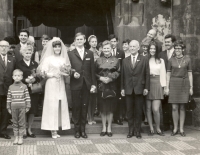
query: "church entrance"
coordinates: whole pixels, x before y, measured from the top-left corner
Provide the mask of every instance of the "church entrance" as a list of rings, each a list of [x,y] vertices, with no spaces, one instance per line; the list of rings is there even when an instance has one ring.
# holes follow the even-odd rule
[[[114,10],[115,0],[95,0],[97,1],[91,0],[28,0],[30,1],[24,0],[14,0],[14,33],[17,39],[19,29],[25,28],[29,30],[31,35],[35,37],[36,43],[39,49],[41,43],[40,43],[40,38],[43,34],[47,34],[51,37],[56,36],[60,37],[64,43],[69,44],[73,43],[75,33],[80,32],[86,33],[86,37],[92,34],[96,35],[98,37],[98,41],[102,41],[106,39],[109,34],[113,33],[113,24]]]

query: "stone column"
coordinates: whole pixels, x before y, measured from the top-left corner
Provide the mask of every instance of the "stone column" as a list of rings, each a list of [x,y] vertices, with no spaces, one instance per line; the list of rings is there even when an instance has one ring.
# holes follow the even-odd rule
[[[4,39],[2,38],[9,36],[13,36],[13,0],[0,0],[0,39]]]
[[[193,115],[193,124],[196,126],[200,126],[200,47],[199,49],[200,41],[200,16],[199,18],[200,10],[200,1],[192,0],[177,0],[173,2],[172,11],[172,30],[173,34],[175,34],[177,38],[181,38],[185,43],[186,46],[185,53],[186,54],[190,56],[192,62],[193,76],[194,96],[197,104],[197,108],[194,110]],[[186,122],[188,118],[186,115]]]

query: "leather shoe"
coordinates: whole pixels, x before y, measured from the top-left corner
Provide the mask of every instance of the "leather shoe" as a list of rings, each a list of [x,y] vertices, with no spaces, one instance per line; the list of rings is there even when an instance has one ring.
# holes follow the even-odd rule
[[[187,135],[183,132],[180,132],[180,134],[183,138],[184,137]]]
[[[100,136],[104,136],[108,133],[105,132],[102,132],[101,131]]]
[[[129,138],[133,137],[133,132],[129,132],[127,136],[127,138]]]
[[[116,120],[113,122],[119,125],[123,125],[123,122],[120,120]]]
[[[164,132],[160,131],[159,133],[157,130],[157,134],[160,136],[165,136]]]
[[[32,138],[36,138],[36,136],[32,133],[33,134],[29,134],[27,131],[27,136]]]
[[[11,139],[11,137],[6,134],[0,134],[0,137],[6,139]]]
[[[113,133],[112,135],[112,132],[107,132],[108,137],[112,137]]]
[[[136,132],[136,138],[141,139],[142,137],[140,132]]]
[[[75,137],[76,138],[80,138],[80,132],[75,132],[74,138]]]
[[[174,132],[175,131],[172,131],[171,136],[174,136],[178,134],[178,131]]]
[[[85,132],[81,132],[81,137],[84,138],[88,138],[87,134]]]

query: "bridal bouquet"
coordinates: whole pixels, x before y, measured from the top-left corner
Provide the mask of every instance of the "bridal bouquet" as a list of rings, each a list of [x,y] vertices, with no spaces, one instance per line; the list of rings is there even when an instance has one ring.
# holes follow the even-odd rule
[[[71,67],[69,64],[64,64],[60,66],[60,73],[65,76],[69,76],[70,75]]]

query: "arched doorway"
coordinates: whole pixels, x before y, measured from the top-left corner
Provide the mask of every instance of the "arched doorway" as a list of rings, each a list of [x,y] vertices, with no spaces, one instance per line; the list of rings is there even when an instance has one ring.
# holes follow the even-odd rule
[[[91,0],[47,0],[28,0],[30,1],[22,0],[14,0],[14,13],[15,19],[14,26],[15,36],[17,36],[20,28],[36,27],[42,25],[49,27],[53,27],[57,29],[61,32],[61,39],[66,43],[72,43],[73,41],[76,29],[85,25],[85,26],[90,28],[90,32],[86,33],[89,34],[92,32],[97,36],[99,41],[103,41],[103,40],[107,39],[108,34],[113,33],[113,25],[111,13],[111,6],[115,5],[115,0],[95,0],[97,1]],[[30,21],[30,25],[26,24],[27,20],[21,21],[26,23],[20,25],[17,17],[21,17],[19,16],[23,16]],[[41,36],[34,36],[37,40]],[[33,35],[35,34],[30,34]],[[52,37],[54,36],[49,36]]]

